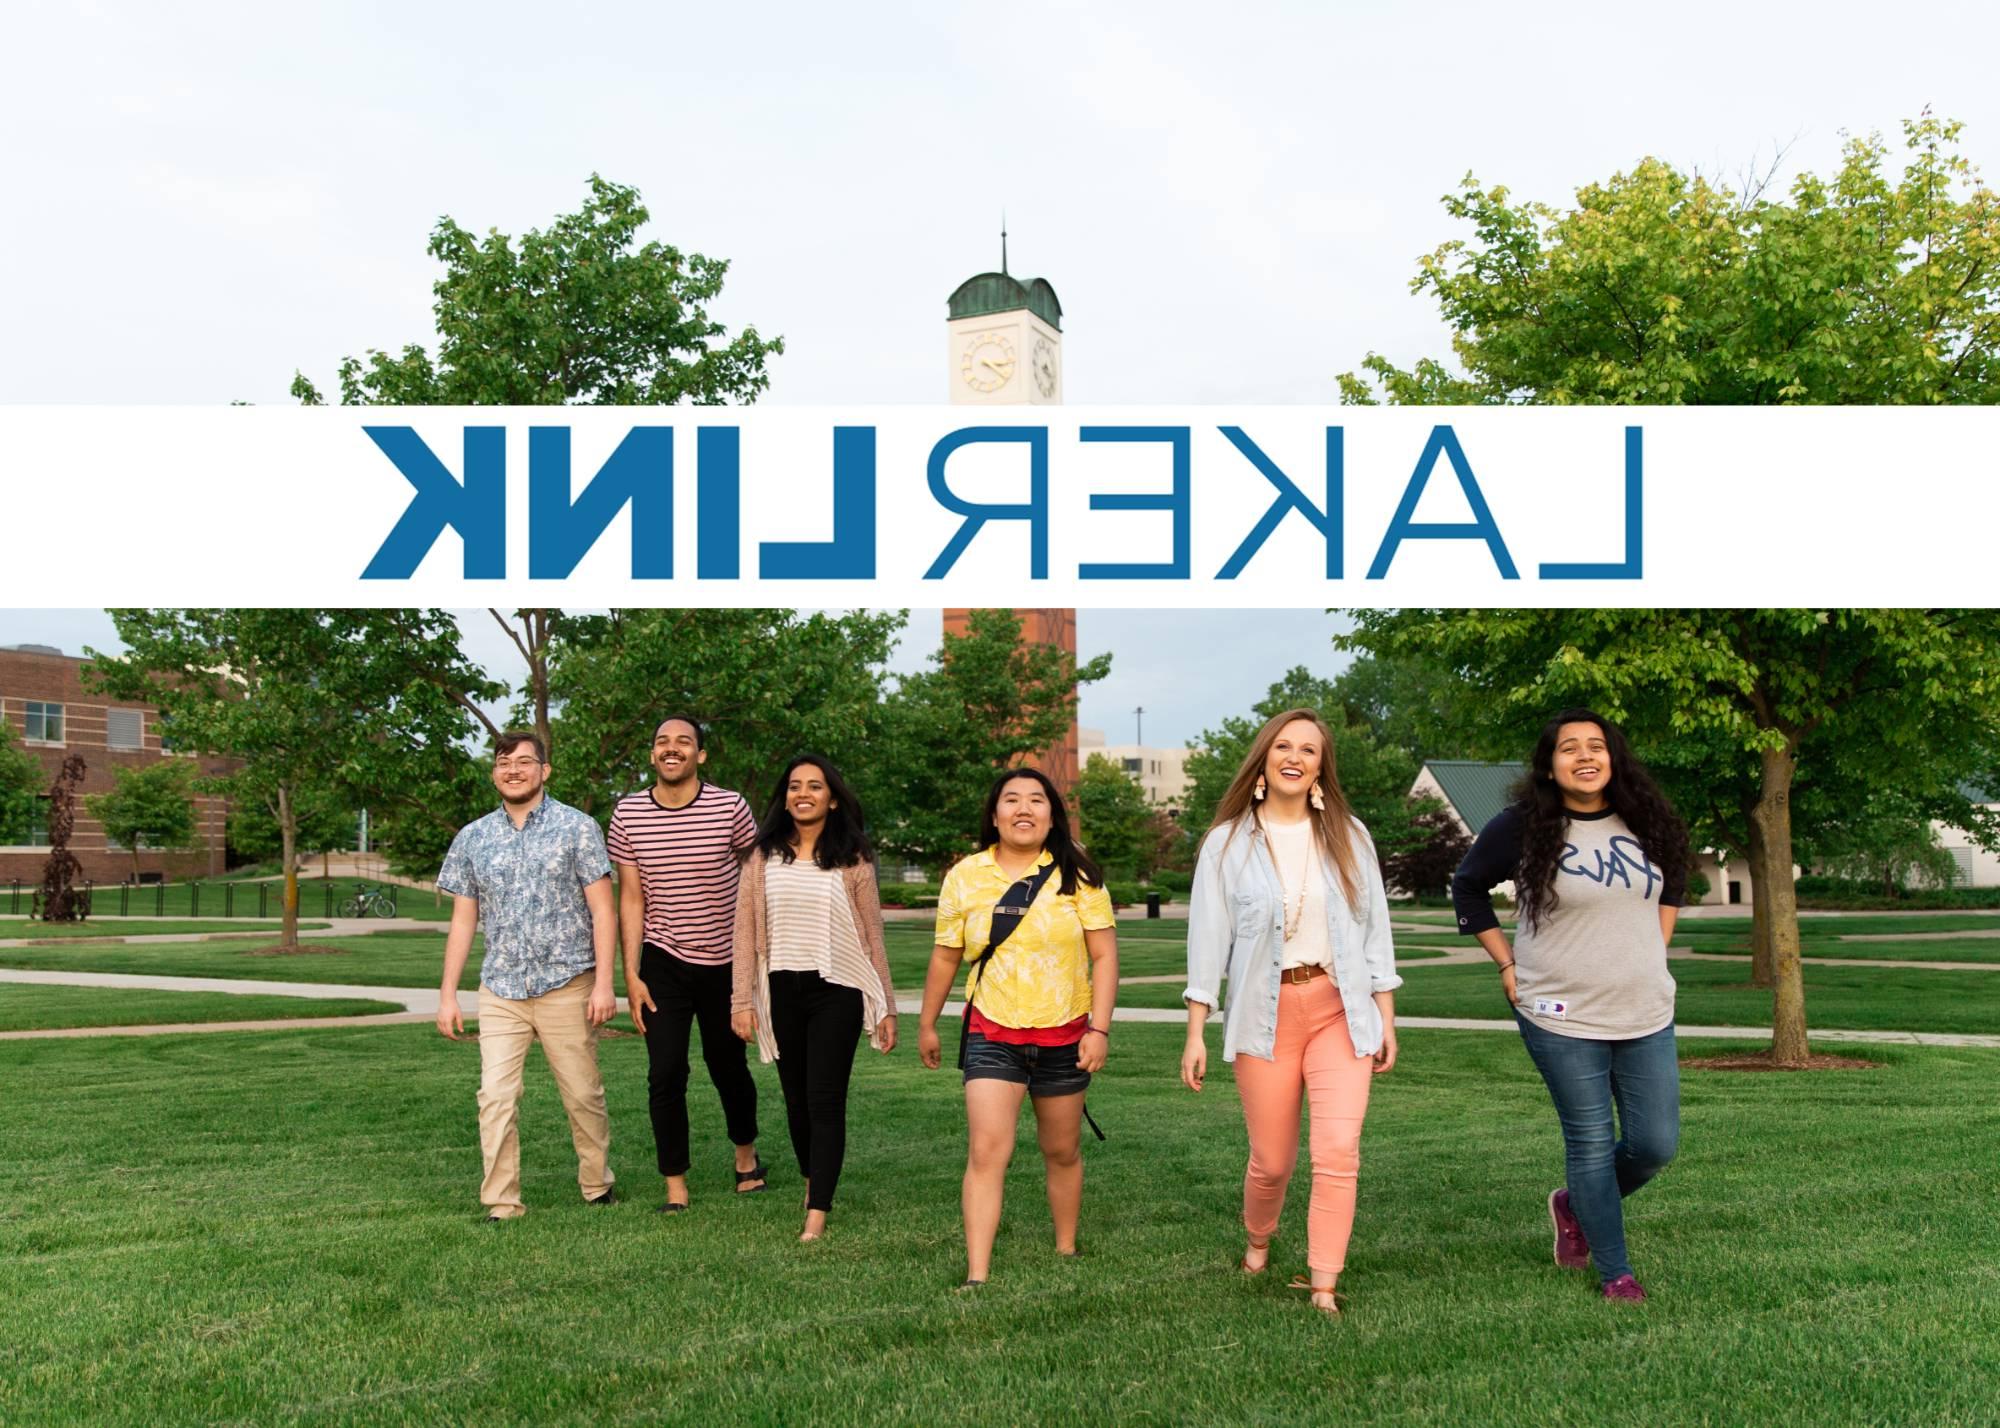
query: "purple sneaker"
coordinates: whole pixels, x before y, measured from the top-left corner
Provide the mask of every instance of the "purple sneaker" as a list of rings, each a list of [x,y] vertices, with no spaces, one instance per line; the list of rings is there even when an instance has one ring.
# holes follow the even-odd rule
[[[1602,1295],[1605,1300],[1630,1301],[1643,1301],[1647,1299],[1647,1295],[1634,1276],[1628,1273],[1603,1284]]]
[[[1560,1188],[1550,1193],[1548,1201],[1549,1214],[1554,1228],[1553,1259],[1558,1267],[1568,1269],[1582,1269],[1590,1267],[1589,1248],[1580,1224],[1570,1209],[1568,1190]]]

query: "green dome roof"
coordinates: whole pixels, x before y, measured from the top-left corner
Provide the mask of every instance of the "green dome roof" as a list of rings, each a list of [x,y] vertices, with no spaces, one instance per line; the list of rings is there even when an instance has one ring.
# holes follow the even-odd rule
[[[955,319],[1027,309],[1057,331],[1061,330],[1061,307],[1051,283],[1041,277],[1023,281],[1003,271],[982,273],[965,281],[948,298],[949,317]]]

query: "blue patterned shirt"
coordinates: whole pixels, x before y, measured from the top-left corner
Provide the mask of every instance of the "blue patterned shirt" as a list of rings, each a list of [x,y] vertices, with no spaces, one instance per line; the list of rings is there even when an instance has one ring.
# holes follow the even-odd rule
[[[480,980],[495,996],[522,1001],[552,991],[595,967],[594,931],[583,889],[608,876],[611,868],[598,824],[583,812],[545,796],[518,829],[503,806],[464,827],[455,837],[436,881],[440,891],[478,899],[480,927],[487,940]]]

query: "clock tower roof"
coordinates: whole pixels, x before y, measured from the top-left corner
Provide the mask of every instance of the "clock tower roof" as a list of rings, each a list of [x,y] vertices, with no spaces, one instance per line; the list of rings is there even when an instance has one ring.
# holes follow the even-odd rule
[[[948,298],[949,318],[956,319],[1026,309],[1056,330],[1061,331],[1061,306],[1052,285],[1043,277],[1023,280],[1002,271],[982,273],[966,280]]]

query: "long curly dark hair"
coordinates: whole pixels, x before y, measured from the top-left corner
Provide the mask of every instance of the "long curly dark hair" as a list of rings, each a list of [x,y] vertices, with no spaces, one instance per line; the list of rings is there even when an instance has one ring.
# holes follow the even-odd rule
[[[1557,866],[1565,848],[1570,815],[1553,775],[1553,762],[1560,730],[1571,723],[1594,724],[1604,735],[1612,774],[1605,792],[1610,808],[1626,823],[1650,860],[1663,873],[1666,886],[1683,886],[1690,857],[1686,826],[1638,759],[1618,727],[1586,707],[1561,710],[1543,726],[1527,771],[1511,792],[1523,819],[1522,854],[1515,888],[1521,921],[1532,928],[1543,925],[1561,903],[1556,885]]]
[[[1072,835],[1067,807],[1059,789],[1045,773],[1033,767],[1017,767],[1003,772],[989,790],[982,812],[978,846],[981,850],[998,845],[997,808],[1002,792],[1009,783],[1024,778],[1040,784],[1048,800],[1051,816],[1051,826],[1042,846],[1054,861],[1060,873],[1058,892],[1063,895],[1074,894],[1079,881],[1101,887],[1104,881],[1101,871]]]
[[[822,869],[832,870],[874,860],[860,803],[833,764],[815,754],[802,754],[792,758],[778,778],[760,826],[757,848],[767,856],[776,855],[786,864],[795,861],[796,825],[787,800],[792,775],[801,767],[814,767],[821,773],[832,801],[814,849],[814,863]]]

